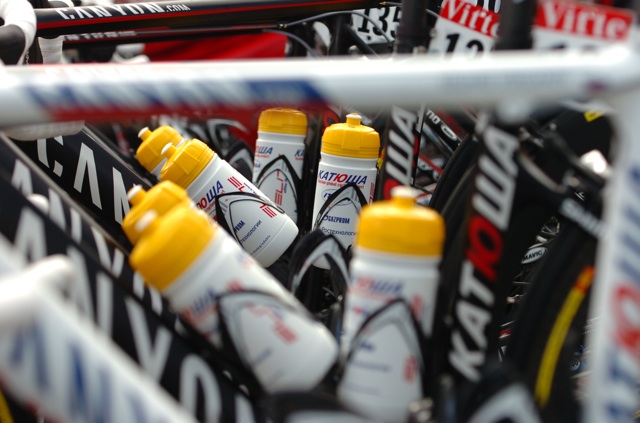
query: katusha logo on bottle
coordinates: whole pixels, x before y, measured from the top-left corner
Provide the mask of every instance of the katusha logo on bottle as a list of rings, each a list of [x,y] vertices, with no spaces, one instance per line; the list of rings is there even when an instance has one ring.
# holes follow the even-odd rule
[[[379,296],[396,298],[401,296],[403,289],[402,283],[391,280],[379,280],[371,278],[358,278],[354,284],[353,291],[358,293],[358,295]]]
[[[256,153],[255,153],[257,157],[270,157],[273,151],[273,147],[264,146],[260,146],[259,148],[258,146]]]
[[[224,193],[224,189],[220,181],[216,181],[216,183],[207,191],[205,195],[198,200],[197,204],[200,209],[207,211],[210,204],[214,205],[217,196]]]
[[[318,181],[325,181],[329,184],[343,184],[354,183],[360,187],[365,185],[368,177],[365,175],[350,174],[344,173],[340,173],[325,171],[320,170],[318,174]]]

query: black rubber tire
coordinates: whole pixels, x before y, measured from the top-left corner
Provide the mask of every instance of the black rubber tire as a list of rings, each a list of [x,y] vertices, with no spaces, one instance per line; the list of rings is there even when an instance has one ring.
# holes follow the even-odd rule
[[[560,235],[535,273],[531,287],[519,310],[507,347],[506,358],[522,375],[525,383],[533,394],[545,422],[578,422],[580,408],[575,396],[569,368],[569,364],[582,336],[585,326],[595,259],[596,241],[576,227],[567,227]]]

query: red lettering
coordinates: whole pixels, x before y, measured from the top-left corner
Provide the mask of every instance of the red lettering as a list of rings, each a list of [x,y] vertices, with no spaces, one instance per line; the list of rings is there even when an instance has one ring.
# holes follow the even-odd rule
[[[410,306],[412,313],[417,320],[421,319],[423,310],[424,309],[422,300],[421,299],[418,295],[414,295],[412,298]]]
[[[295,341],[297,337],[293,331],[289,328],[284,325],[281,320],[276,320],[274,329],[281,339],[286,343],[291,343]]]
[[[441,17],[486,35],[494,37],[497,35],[497,28],[499,20],[499,14],[485,9],[480,6],[474,5],[464,0],[446,0],[442,8]]]
[[[612,302],[611,309],[614,314],[614,321],[616,325],[616,336],[617,340],[624,348],[629,350],[631,354],[636,355],[640,350],[640,291],[629,285],[621,285],[614,292]]]
[[[478,271],[486,278],[491,281],[495,281],[496,277],[496,271],[495,266],[502,252],[502,237],[498,229],[494,226],[485,218],[479,215],[474,215],[469,222],[469,248],[467,251],[467,257]]]
[[[238,280],[232,280],[227,286],[227,291],[232,292],[242,291],[243,290],[242,285]]]
[[[417,360],[415,356],[408,356],[405,362],[404,371],[404,379],[408,382],[412,382],[418,369],[418,365]]]
[[[454,20],[454,17],[459,16],[459,15],[464,7],[470,5],[470,4],[462,0],[447,0],[442,7],[441,17],[446,18],[444,19]]]
[[[357,282],[357,287],[360,289],[367,290],[371,289],[370,288],[373,284],[373,279],[365,278],[359,278]]]
[[[544,0],[539,3],[538,11],[535,20],[535,25],[544,28],[614,41],[626,39],[633,23],[633,14],[627,11],[605,6],[554,0]]]
[[[202,197],[198,203],[199,208],[200,206],[200,209],[205,209],[208,203],[208,202],[204,196],[203,199]]]
[[[348,175],[346,174],[338,174],[337,176],[336,174],[335,180],[340,183],[342,183],[347,180]]]

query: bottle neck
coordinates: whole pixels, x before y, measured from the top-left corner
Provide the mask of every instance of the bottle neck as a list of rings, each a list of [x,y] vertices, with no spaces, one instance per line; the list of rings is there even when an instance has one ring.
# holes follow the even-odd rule
[[[437,265],[442,257],[438,256],[414,255],[389,252],[387,251],[375,250],[355,245],[353,247],[353,258],[382,263],[389,263],[410,265],[414,265],[418,264],[423,265]]]
[[[368,169],[376,166],[377,162],[377,158],[358,158],[342,156],[339,156],[327,153],[321,152],[321,162],[328,163],[335,166]]]
[[[258,131],[258,136],[257,143],[262,142],[273,142],[293,144],[297,145],[304,144],[305,135],[295,134],[291,134],[268,132]]]

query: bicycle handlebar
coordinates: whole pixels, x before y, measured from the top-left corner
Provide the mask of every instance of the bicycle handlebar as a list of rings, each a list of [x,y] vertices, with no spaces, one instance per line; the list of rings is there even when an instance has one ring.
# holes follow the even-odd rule
[[[0,0],[0,16],[4,21],[4,26],[0,27],[0,60],[5,63],[10,64],[14,64],[21,63],[27,50],[34,41],[36,29],[36,19],[34,10],[28,0]]]

